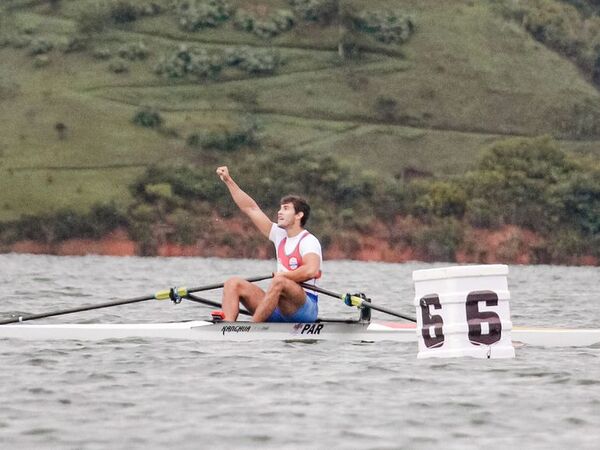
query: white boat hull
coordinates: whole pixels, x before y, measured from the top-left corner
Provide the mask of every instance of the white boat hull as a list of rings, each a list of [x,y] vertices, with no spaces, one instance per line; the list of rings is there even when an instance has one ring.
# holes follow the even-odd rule
[[[326,322],[313,324],[293,323],[253,323],[249,322],[217,323],[206,321],[190,321],[185,322],[142,324],[39,324],[22,323],[0,326],[0,339],[51,340],[95,340],[140,338],[197,340],[206,341],[306,341],[325,340],[379,342],[377,341],[416,342],[417,338],[415,325],[396,322],[347,323],[339,322]],[[571,329],[514,327],[511,334],[513,342],[517,345],[564,347],[600,345],[600,329]]]
[[[334,340],[375,341],[390,340],[404,342],[416,341],[415,329],[411,325],[397,329],[372,323],[340,323],[336,322],[320,323],[272,323],[230,322],[214,323],[207,321],[190,321],[188,322],[141,324],[55,324],[43,325],[26,323],[0,326],[0,338],[35,340],[92,340],[142,338],[178,339],[210,341],[301,340]]]
[[[513,327],[511,332],[513,344],[523,344],[535,346],[560,347],[585,347],[595,345],[600,345],[600,329],[575,329],[553,328],[541,328]]]

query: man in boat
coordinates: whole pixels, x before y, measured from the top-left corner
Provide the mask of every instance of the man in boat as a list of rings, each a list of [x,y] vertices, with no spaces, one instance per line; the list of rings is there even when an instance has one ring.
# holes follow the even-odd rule
[[[242,190],[232,178],[226,166],[217,168],[217,174],[229,190],[233,200],[242,212],[246,214],[261,233],[275,244],[277,259],[277,270],[266,292],[257,286],[237,276],[226,281],[223,293],[223,320],[234,321],[238,318],[240,303],[252,314],[252,322],[289,322],[308,323],[316,321],[318,312],[318,299],[316,291],[302,289],[299,283],[304,282],[316,285],[316,279],[320,277],[322,261],[321,245],[317,238],[304,228],[310,214],[310,207],[303,198],[293,195],[282,197],[277,215],[277,223],[273,223],[250,196]]]

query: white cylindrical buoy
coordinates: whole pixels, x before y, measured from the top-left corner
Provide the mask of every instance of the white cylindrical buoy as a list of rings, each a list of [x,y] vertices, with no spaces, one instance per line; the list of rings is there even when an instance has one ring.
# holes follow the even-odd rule
[[[472,266],[458,266],[414,271],[415,297],[414,303],[416,308],[419,358],[440,357],[512,358],[516,355],[511,340],[512,323],[510,319],[509,301],[510,297],[507,280],[508,270],[507,265],[476,265]]]

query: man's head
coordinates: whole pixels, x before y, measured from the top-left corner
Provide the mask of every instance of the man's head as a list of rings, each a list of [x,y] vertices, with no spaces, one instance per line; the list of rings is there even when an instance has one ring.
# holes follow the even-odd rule
[[[282,198],[280,202],[280,208],[278,212],[277,219],[278,226],[282,228],[287,228],[293,224],[298,219],[301,227],[304,227],[310,215],[310,207],[304,198],[294,195],[287,195]]]

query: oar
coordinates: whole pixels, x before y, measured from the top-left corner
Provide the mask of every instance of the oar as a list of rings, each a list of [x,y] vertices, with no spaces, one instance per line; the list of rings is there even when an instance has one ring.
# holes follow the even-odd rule
[[[224,283],[218,283],[209,285],[187,289],[183,287],[167,290],[158,291],[154,295],[114,301],[100,304],[84,306],[45,313],[31,315],[0,321],[0,325],[15,323],[56,316],[116,306],[141,302],[151,300],[169,300],[174,293],[180,297],[184,297],[191,293],[216,289],[224,287]],[[268,275],[252,277],[246,279],[246,281],[255,282],[267,279],[272,278],[272,274]]]
[[[188,293],[184,298],[199,303],[215,307],[221,308],[222,304],[219,303],[211,300],[196,296]],[[243,315],[252,316],[252,314],[244,309],[239,309],[239,313]]]
[[[374,305],[357,296],[346,294],[342,294],[334,292],[306,283],[299,283],[303,288],[311,290],[343,300],[348,306],[365,307],[407,320],[412,322],[416,322],[415,318],[408,316],[381,306]]]

